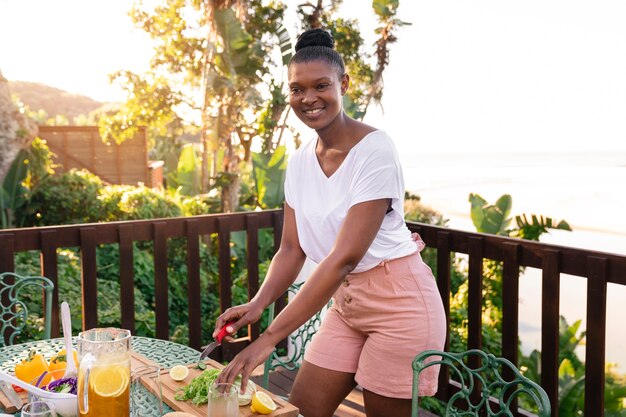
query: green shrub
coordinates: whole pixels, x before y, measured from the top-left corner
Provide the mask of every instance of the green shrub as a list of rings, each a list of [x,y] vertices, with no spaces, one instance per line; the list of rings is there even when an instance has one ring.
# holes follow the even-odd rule
[[[134,188],[133,186],[125,185],[109,185],[101,190],[98,198],[99,198],[102,209],[100,221],[115,221],[123,219],[125,215],[120,208],[120,202],[125,192],[130,189]]]
[[[106,221],[113,221],[146,219],[170,217],[177,217],[182,215],[181,209],[177,201],[163,192],[154,190],[144,186],[116,185],[110,185],[101,190],[99,198],[102,208],[101,220]]]
[[[85,170],[73,170],[69,172],[46,176],[32,192],[28,205],[30,214],[26,220],[26,224],[37,226],[90,223],[100,220],[101,214],[101,204],[98,196],[103,184],[99,177]]]
[[[119,270],[119,252],[117,244],[99,245],[97,249],[98,327],[121,327],[121,316]],[[136,245],[134,253],[134,285],[135,335],[144,336],[155,336],[154,281],[153,257],[148,249],[139,249]],[[59,301],[68,301],[72,314],[72,328],[75,335],[82,330],[82,305],[80,259],[77,249],[58,250],[58,271]],[[26,328],[18,341],[40,340],[43,336],[43,323],[42,298],[40,290],[24,293],[24,298],[29,314]],[[16,273],[23,275],[40,275],[40,254],[36,251],[16,253]],[[172,291],[180,293],[175,284],[170,283],[170,304],[172,300]],[[173,327],[181,326],[180,320],[174,319],[172,323]],[[206,309],[216,309],[214,304]]]
[[[138,186],[124,194],[120,202],[120,207],[123,212],[127,214],[125,220],[145,219],[171,217],[177,217],[183,215],[177,202],[163,193],[144,186]]]
[[[200,215],[214,213],[219,213],[221,210],[221,202],[219,198],[214,197],[210,197],[207,195],[197,195],[190,197],[184,198],[181,203],[181,207],[184,215],[189,216]]]
[[[36,137],[31,144],[27,157],[28,175],[24,185],[31,190],[38,186],[43,179],[49,175],[54,174],[54,168],[57,166],[53,164],[52,157],[52,153],[49,148],[46,141],[38,137]]]
[[[425,205],[417,198],[406,198],[404,204],[405,220],[439,226],[447,226],[448,220],[443,217],[443,215],[430,207]]]

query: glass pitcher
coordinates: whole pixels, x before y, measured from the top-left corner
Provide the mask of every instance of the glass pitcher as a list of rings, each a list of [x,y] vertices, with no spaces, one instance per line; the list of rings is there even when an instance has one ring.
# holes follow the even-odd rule
[[[78,350],[79,362],[77,391],[79,415],[83,417],[97,417],[130,416],[130,366],[131,338],[130,331],[113,328],[97,328],[80,333],[78,337]]]

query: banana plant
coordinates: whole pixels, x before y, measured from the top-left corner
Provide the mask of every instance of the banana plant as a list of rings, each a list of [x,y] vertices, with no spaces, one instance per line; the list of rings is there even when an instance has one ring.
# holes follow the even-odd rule
[[[27,158],[28,152],[21,149],[16,158],[12,163],[0,188],[0,224],[1,228],[9,228],[18,226],[15,215],[17,211],[25,205],[27,201],[27,195],[28,189],[22,184],[28,174],[27,163]]]
[[[575,350],[585,337],[585,332],[579,332],[581,321],[577,321],[570,326],[565,318],[561,315],[559,329],[559,367],[558,371],[559,383],[558,399],[559,409],[559,416],[566,417],[582,416],[582,410],[584,406],[585,366],[577,356]],[[538,383],[541,379],[541,353],[534,349],[528,357],[522,357],[520,368],[525,376]]]
[[[559,392],[558,396],[559,410],[559,417],[577,417],[583,415],[584,403],[585,373],[585,366],[581,359],[577,357],[576,348],[584,341],[585,331],[580,331],[581,319],[570,325],[561,315],[559,329],[559,367],[558,371],[559,381]],[[617,374],[609,365],[606,370],[605,391],[605,417],[623,417],[625,411],[623,402],[626,397],[626,385],[624,381],[625,377]],[[538,383],[541,379],[541,353],[534,349],[528,357],[522,357],[520,368],[524,375]]]
[[[191,196],[198,194],[200,189],[200,175],[198,159],[192,143],[184,145],[179,157],[176,171],[168,173],[168,178],[169,182],[173,187],[171,188],[180,188],[180,194]]]
[[[579,416],[583,416],[582,410],[584,409],[584,394],[585,382],[584,367],[575,367],[569,359],[563,359],[560,364],[558,372],[559,382],[558,405],[559,403],[559,416],[568,417]]]
[[[286,147],[282,145],[276,148],[273,153],[252,153],[253,173],[255,183],[258,206],[264,209],[275,208],[282,206],[284,199],[284,184],[286,172],[287,158]]]
[[[217,109],[211,123],[216,133],[217,143],[213,144],[213,149],[223,148],[225,152],[224,165],[216,169],[226,178],[237,174],[239,157],[231,139],[234,133],[238,134],[240,142],[244,148],[249,149],[256,132],[248,132],[246,128],[247,124],[240,109],[257,107],[264,101],[256,86],[262,80],[260,75],[267,72],[266,59],[267,55],[259,39],[255,39],[250,30],[237,16],[233,8],[215,8],[214,13],[214,25],[217,36],[221,39],[222,49],[213,51],[212,70],[208,73],[207,92],[213,99],[213,107]],[[232,181],[227,181],[222,186],[222,197],[223,211],[234,211],[238,204],[238,187],[234,186]],[[282,57],[283,63],[288,61],[291,48],[287,30],[279,25],[276,32]]]
[[[516,237],[528,240],[538,241],[540,236],[552,229],[571,231],[570,225],[564,220],[557,221],[547,216],[531,214],[529,220],[526,214],[516,216],[515,220],[517,228],[509,229],[512,222],[510,216],[512,205],[512,197],[507,194],[502,195],[494,204],[489,204],[484,198],[477,194],[472,193],[468,196],[471,204],[471,218],[475,227],[478,232],[506,236]]]
[[[484,198],[477,194],[472,193],[468,196],[471,204],[471,218],[475,227],[478,232],[499,235],[508,235],[508,227],[511,223],[510,214],[512,206],[512,199],[510,195],[506,194],[501,196],[494,205],[489,204]]]

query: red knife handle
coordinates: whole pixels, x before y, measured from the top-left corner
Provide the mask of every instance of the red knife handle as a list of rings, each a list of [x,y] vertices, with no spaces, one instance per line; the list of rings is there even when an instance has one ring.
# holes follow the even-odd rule
[[[232,321],[227,323],[220,329],[215,339],[218,343],[221,343],[224,337],[228,334],[227,327],[236,323],[236,321]]]

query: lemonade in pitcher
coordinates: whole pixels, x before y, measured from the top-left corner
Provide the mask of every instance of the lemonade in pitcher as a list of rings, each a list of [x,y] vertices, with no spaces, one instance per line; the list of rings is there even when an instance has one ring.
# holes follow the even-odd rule
[[[78,374],[78,400],[79,416],[84,417],[98,417],[129,416],[130,412],[130,331],[117,329],[109,328],[107,329],[94,329],[81,333],[78,340],[78,347],[80,362]]]

